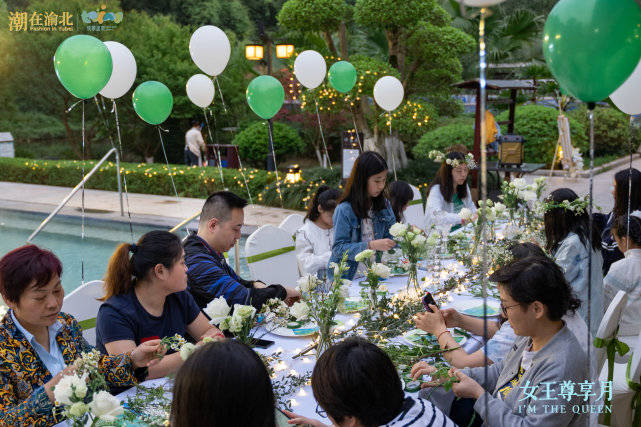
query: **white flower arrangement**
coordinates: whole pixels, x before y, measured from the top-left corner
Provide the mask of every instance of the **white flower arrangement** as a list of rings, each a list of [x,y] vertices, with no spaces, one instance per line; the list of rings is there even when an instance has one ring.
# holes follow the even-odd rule
[[[231,308],[223,296],[214,299],[207,304],[203,311],[211,319],[210,322],[211,324],[218,325],[223,319],[229,315]]]
[[[387,266],[381,263],[373,263],[371,267],[372,273],[381,278],[385,279],[390,277],[391,273],[391,269]]]
[[[459,216],[462,220],[467,221],[471,220],[471,219],[473,216],[473,212],[468,208],[463,207],[459,212]]]
[[[320,282],[316,275],[306,274],[300,278],[297,282],[297,289],[302,293],[310,292],[314,290],[320,283]]]
[[[302,321],[308,318],[310,311],[308,304],[303,301],[298,301],[300,302],[296,302],[290,307],[289,312],[297,321]]]
[[[358,262],[365,262],[366,260],[370,260],[375,253],[375,251],[370,249],[367,249],[355,255],[354,259]],[[390,234],[392,230],[390,228]],[[392,228],[394,227],[393,225]]]
[[[390,234],[394,237],[400,237],[404,235],[408,230],[408,225],[406,224],[400,223],[396,223],[391,226],[389,230]]]
[[[85,375],[81,377],[75,374],[71,375],[68,375],[62,378],[54,388],[54,397],[56,401],[64,405],[72,405],[74,401],[76,401],[84,399],[88,391],[86,382],[87,376]]]
[[[106,391],[102,390],[95,394],[92,401],[88,405],[92,413],[102,421],[113,423],[117,417],[123,414],[124,410],[117,398]]]

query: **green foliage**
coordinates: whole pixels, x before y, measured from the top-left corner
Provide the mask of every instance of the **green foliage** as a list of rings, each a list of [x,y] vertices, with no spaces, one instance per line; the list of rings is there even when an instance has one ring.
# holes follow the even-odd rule
[[[435,0],[405,0],[400,2],[396,0],[357,0],[355,4],[355,13],[354,17],[357,23],[366,27],[389,29],[406,28],[414,25],[426,18],[436,5]]]
[[[279,24],[285,28],[302,31],[331,31],[336,30],[341,22],[349,15],[351,8],[342,0],[289,0],[284,3],[278,15]]]
[[[424,158],[419,158],[417,159],[408,160],[408,164],[405,168],[398,170],[398,179],[409,183],[418,187],[424,197],[427,189],[431,183],[438,170],[440,165],[432,160]]]
[[[553,108],[535,105],[517,106],[514,129],[516,134],[522,135],[525,139],[524,151],[525,161],[535,163],[545,163],[549,166],[553,160],[554,152],[558,138],[558,132],[557,121],[558,111]],[[570,117],[569,117],[572,145],[579,148],[583,154],[588,148],[584,124]],[[506,111],[496,117],[496,121],[503,121],[508,119],[508,112]]]
[[[630,146],[630,131],[629,116],[613,108],[603,107],[597,107],[594,111],[594,128],[595,156],[614,155],[623,155],[629,152]],[[581,107],[569,112],[569,115],[582,124],[585,130],[585,137],[589,142],[589,119],[586,106],[582,105]],[[633,142],[633,151],[637,149],[638,144]]]
[[[471,149],[474,142],[474,120],[469,118],[460,118],[446,125],[426,133],[420,138],[413,150],[414,155],[418,158],[427,158],[430,151],[435,150],[443,151],[448,147],[455,144],[461,144]]]
[[[280,185],[280,193],[282,197],[284,207],[286,208],[303,210],[320,185],[327,185],[333,188],[339,188],[341,177],[340,171],[341,171],[340,165],[335,165],[333,170],[321,167],[306,169],[302,171],[302,180],[294,184],[281,182]],[[280,206],[280,199],[277,184],[274,182],[263,188],[258,197],[258,203],[276,206]]]
[[[57,161],[35,160],[16,158],[0,158],[0,181],[17,182],[72,187],[82,180],[82,162],[73,160]],[[212,167],[203,168],[178,165],[170,165],[175,184],[180,196],[187,197],[204,198],[213,192],[226,188],[244,198],[248,198],[242,175],[238,169],[223,169],[224,187],[220,181],[219,169]],[[174,194],[166,165],[150,164],[121,163],[120,165],[126,175],[128,191],[134,193],[169,195]],[[117,176],[115,162],[107,162],[100,167],[86,184],[86,188],[114,191],[117,189]],[[269,183],[275,180],[275,173],[246,168],[245,173],[253,198]],[[85,169],[90,170],[97,161],[85,161]]]
[[[421,137],[426,132],[437,127],[438,115],[436,108],[433,105],[419,101],[408,100],[399,107],[389,116],[386,114],[379,117],[378,125],[380,129],[387,131],[388,127],[388,117],[391,117],[391,126],[393,131],[398,132],[400,138],[405,144],[406,149],[409,150],[415,145],[417,139]]]
[[[238,145],[241,158],[251,164],[263,165],[269,150],[269,138],[267,122],[261,121],[251,125],[238,134],[234,139],[233,143]],[[277,163],[280,164],[290,156],[301,153],[306,148],[304,143],[296,131],[291,127],[283,123],[277,122],[273,122],[273,140]]]

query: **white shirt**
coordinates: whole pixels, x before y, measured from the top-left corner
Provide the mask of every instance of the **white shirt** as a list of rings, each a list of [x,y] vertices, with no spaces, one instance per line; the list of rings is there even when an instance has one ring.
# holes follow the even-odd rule
[[[452,225],[461,225],[461,218],[457,212],[455,212],[454,203],[445,201],[440,190],[440,185],[436,184],[431,187],[426,204],[425,215],[425,230],[428,230],[439,221],[444,221]],[[476,207],[471,197],[469,186],[467,188],[467,195],[462,201],[465,207],[471,210],[473,213],[477,211]]]
[[[193,127],[187,131],[185,135],[185,148],[190,150],[194,154],[199,157],[201,156],[201,147],[204,152],[206,149],[202,135],[199,129]]]
[[[628,294],[628,301],[626,306],[623,311],[619,326],[619,336],[634,336],[636,342],[636,338],[641,330],[641,249],[629,249],[624,253],[624,258],[612,264],[603,282],[605,298],[605,307],[608,306],[618,291],[621,290]]]
[[[296,231],[296,254],[298,263],[302,274],[316,274],[320,270],[327,268],[331,253],[334,237],[333,229],[323,229],[310,220],[306,220],[303,226]]]

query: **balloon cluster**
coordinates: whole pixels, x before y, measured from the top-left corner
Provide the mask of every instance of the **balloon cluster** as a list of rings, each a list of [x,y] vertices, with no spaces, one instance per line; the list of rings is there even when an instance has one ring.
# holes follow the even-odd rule
[[[563,89],[571,95],[584,102],[594,103],[610,96],[615,104],[623,111],[629,114],[641,114],[641,9],[635,0],[619,0],[614,3],[607,0],[560,0],[550,13],[545,24],[543,36],[543,51],[548,67]]]

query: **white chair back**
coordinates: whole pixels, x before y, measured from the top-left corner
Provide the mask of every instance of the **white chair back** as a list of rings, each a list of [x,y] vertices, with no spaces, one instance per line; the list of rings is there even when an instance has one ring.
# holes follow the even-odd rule
[[[408,208],[404,212],[404,216],[407,222],[412,225],[423,228],[425,220],[425,216],[421,194],[418,188],[410,184],[413,192],[413,200],[409,204]]]
[[[79,323],[82,329],[84,338],[94,347],[96,344],[96,321],[98,310],[103,301],[96,300],[104,295],[103,284],[103,280],[96,280],[85,283],[73,291],[65,297],[63,302],[62,311],[73,316]]]
[[[294,242],[290,233],[282,229],[269,225],[264,225],[259,228],[247,238],[245,246],[245,254],[251,275],[252,280],[260,280],[268,284],[276,283],[285,286],[294,287],[299,277]]]
[[[617,331],[623,311],[627,303],[628,296],[624,291],[619,291],[612,300],[602,319],[597,332],[596,337],[603,339],[611,339]],[[597,366],[597,372],[601,371],[605,363],[607,356],[605,347],[596,348]]]
[[[296,232],[299,228],[303,226],[304,221],[304,217],[299,214],[291,214],[284,219],[277,227],[289,233],[289,234],[293,239]]]

